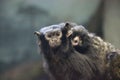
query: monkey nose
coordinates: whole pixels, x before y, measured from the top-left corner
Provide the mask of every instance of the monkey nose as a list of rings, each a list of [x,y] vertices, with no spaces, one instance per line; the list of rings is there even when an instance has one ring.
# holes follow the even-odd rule
[[[50,43],[49,43],[52,48],[54,48],[60,45],[61,42],[56,39],[52,39]]]
[[[52,39],[53,42],[56,42],[58,40],[56,39]]]

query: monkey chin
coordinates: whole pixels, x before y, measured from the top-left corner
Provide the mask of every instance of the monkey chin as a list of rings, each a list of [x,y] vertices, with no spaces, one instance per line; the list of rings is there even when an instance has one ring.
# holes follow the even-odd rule
[[[55,48],[59,47],[61,44],[61,42],[49,42],[50,47],[54,49]]]

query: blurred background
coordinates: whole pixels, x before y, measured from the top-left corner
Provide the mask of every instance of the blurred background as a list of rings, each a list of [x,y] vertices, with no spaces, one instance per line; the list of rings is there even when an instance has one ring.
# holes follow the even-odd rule
[[[41,58],[41,54],[39,54],[38,46],[36,42],[37,38],[33,35],[34,31],[38,30],[42,27],[47,26],[52,24],[56,24],[67,21],[75,22],[75,23],[83,25],[91,32],[95,33],[96,35],[100,36],[105,40],[112,43],[114,45],[118,48],[120,48],[120,19],[120,0],[0,0],[0,80],[49,80],[49,79],[48,75],[44,72],[41,64],[42,62]]]

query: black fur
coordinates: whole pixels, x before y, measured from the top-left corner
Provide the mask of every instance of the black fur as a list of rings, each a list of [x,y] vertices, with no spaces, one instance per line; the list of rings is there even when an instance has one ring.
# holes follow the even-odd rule
[[[81,36],[85,41],[82,46],[80,46],[80,54],[79,51],[77,52],[75,49],[79,50],[77,48],[73,48],[72,43],[71,45],[71,41],[70,41],[72,36],[69,38],[66,37],[66,36],[68,29],[65,27],[69,25],[68,24],[63,26],[57,25],[60,27],[56,27],[62,31],[62,35],[63,34],[61,39],[62,41],[61,45],[55,48],[54,49],[50,47],[46,39],[45,38],[45,33],[43,32],[41,32],[41,36],[40,34],[39,38],[41,41],[40,49],[41,49],[44,56],[46,60],[47,66],[48,64],[48,69],[52,75],[53,75],[56,80],[102,80],[101,76],[102,72],[101,71],[102,69],[97,62],[98,60],[95,61],[95,59],[98,59],[95,53],[89,50],[89,52],[87,52],[90,46],[89,43],[89,39],[90,38],[86,37],[86,33],[80,34]],[[83,54],[81,54],[82,53],[86,53],[84,52],[88,53],[92,53],[90,54],[91,56]],[[51,30],[52,32],[52,29],[55,29],[51,27],[53,26],[50,27],[46,27],[46,29],[52,28]]]
[[[115,49],[116,48],[111,45],[110,44],[98,39],[98,42],[96,39],[96,42],[94,42],[95,38],[97,39],[97,36],[94,35],[90,36],[92,34],[90,33],[86,30],[80,26],[79,25],[79,29],[77,25],[77,30],[75,25],[73,28],[73,33],[70,37],[71,41],[73,39],[77,36],[79,36],[82,41],[82,43],[83,44],[74,46],[75,50],[79,52],[79,53],[87,56],[88,58],[89,56],[93,63],[94,60],[95,60],[95,64],[97,67],[98,68],[99,68],[98,72],[103,71],[105,72],[102,72],[102,78],[99,80],[120,80],[120,61],[119,63],[120,59],[120,51]],[[103,62],[101,61],[105,62],[106,61],[106,63],[102,64],[101,65],[107,65],[107,67],[105,66],[103,67],[104,69],[103,68],[102,70],[102,66],[100,70],[100,62]],[[96,47],[92,45],[96,45],[98,47]],[[101,54],[103,54],[101,58],[100,59]],[[104,48],[106,47],[109,49]],[[97,55],[94,57],[92,56]],[[103,51],[105,50],[106,52]],[[96,56],[96,59],[93,58],[95,58]],[[91,59],[95,59],[93,60]],[[103,60],[104,59],[105,59],[104,61]],[[99,43],[96,43],[97,42]],[[107,44],[104,44],[105,43]],[[113,49],[115,50],[112,50]],[[110,53],[107,53],[108,52]]]
[[[75,50],[78,51],[78,52],[83,54],[86,53],[86,50],[87,52],[90,46],[91,41],[87,33],[83,32],[75,31],[73,31],[73,33],[70,37],[71,40],[77,36],[81,36],[80,37],[82,41],[82,43],[83,44],[74,46]]]
[[[120,51],[119,50],[115,50],[117,51],[109,52],[106,56],[106,58],[109,64],[106,74],[106,80],[120,80]]]

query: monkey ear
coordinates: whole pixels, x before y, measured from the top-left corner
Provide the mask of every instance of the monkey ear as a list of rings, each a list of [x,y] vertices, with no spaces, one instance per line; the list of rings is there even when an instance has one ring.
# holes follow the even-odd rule
[[[40,32],[36,31],[33,33],[39,37],[40,36]],[[41,44],[41,40],[39,38],[37,42],[40,47]]]
[[[33,33],[38,36],[40,36],[40,32],[36,31]]]
[[[69,30],[73,27],[72,26],[68,21],[65,25],[65,29]]]
[[[111,52],[106,55],[107,61],[109,61],[109,62],[116,58],[118,55],[118,53],[116,52]]]
[[[73,32],[71,29],[73,26],[69,23],[68,22],[65,24],[65,28],[67,32],[66,36],[69,37]]]
[[[68,37],[72,35],[73,31],[72,30],[68,30],[67,34],[65,35]]]

